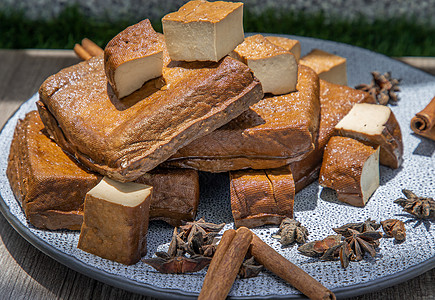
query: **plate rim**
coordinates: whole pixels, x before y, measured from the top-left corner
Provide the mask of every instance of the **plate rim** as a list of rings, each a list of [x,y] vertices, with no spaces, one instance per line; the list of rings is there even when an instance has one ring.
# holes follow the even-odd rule
[[[190,292],[178,289],[156,287],[146,283],[140,283],[136,281],[115,275],[87,264],[74,257],[67,254],[57,249],[31,232],[29,228],[20,222],[18,218],[12,214],[8,206],[0,194],[0,211],[8,222],[16,232],[34,247],[59,263],[77,272],[101,282],[105,283],[111,286],[135,293],[163,299],[197,299],[198,293]],[[338,298],[345,298],[358,296],[364,294],[378,291],[382,289],[396,285],[416,277],[434,268],[435,264],[435,255],[425,261],[393,274],[388,275],[366,282],[331,289]],[[297,39],[300,38],[316,41],[322,41],[348,47],[355,48],[374,54],[382,56],[387,59],[406,66],[420,72],[435,78],[435,76],[425,71],[416,68],[401,61],[392,58],[384,54],[357,46],[339,42],[317,38],[285,34],[269,33],[258,33],[269,36],[280,36]],[[307,299],[298,290],[298,294],[254,296],[228,296],[229,299]],[[9,117],[0,130],[0,136],[3,135],[3,130],[20,110],[22,106],[39,93],[35,93],[28,99],[21,104]],[[257,34],[255,31],[250,33],[245,33],[246,36]],[[56,232],[61,232],[64,230],[59,230]]]

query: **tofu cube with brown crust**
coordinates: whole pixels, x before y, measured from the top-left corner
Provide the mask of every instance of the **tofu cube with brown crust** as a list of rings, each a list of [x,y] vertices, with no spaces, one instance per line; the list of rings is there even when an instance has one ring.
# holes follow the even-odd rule
[[[163,63],[163,48],[158,35],[154,30],[149,20],[147,19],[127,28],[114,37],[107,45],[104,52],[104,65],[107,78],[114,92],[119,99],[129,95],[141,87],[147,81],[162,75]]]
[[[83,222],[79,239],[78,248],[95,255],[124,264],[129,265],[134,264],[139,261],[142,256],[146,254],[146,247],[147,243],[146,238],[148,227],[150,203],[151,199],[152,187],[145,185],[131,182],[123,183],[105,177],[96,186],[87,193],[85,200]]]
[[[299,61],[301,53],[301,46],[299,41],[298,40],[290,39],[285,37],[275,36],[266,36],[267,39],[274,44],[292,53],[295,57],[297,62]]]
[[[264,93],[271,93],[275,95],[287,94],[296,90],[298,71],[298,65],[295,56],[290,52],[274,44],[260,34],[245,38],[243,43],[237,46],[231,55],[232,56],[248,65],[252,70],[254,74],[260,81],[262,85]]]
[[[355,105],[352,109],[336,126],[334,132],[337,135],[353,138],[371,146],[376,147],[380,146],[380,164],[396,169],[403,163],[403,149],[402,136],[400,126],[390,108],[385,106],[374,104],[362,103]]]
[[[371,196],[379,186],[379,146],[376,150],[371,147],[351,138],[345,137],[333,136],[329,141],[325,149],[320,174],[319,182],[322,186],[334,189],[336,191],[338,200],[354,206],[363,207]]]
[[[347,85],[347,77],[346,62],[346,58],[341,57],[318,49],[314,49],[308,54],[300,59],[299,63],[303,65],[307,66],[313,69],[319,76],[319,78],[329,82],[341,85]]]
[[[244,38],[243,23],[243,3],[224,2],[223,1],[210,2],[199,0],[189,2],[184,5],[176,12],[171,13],[163,17],[162,22],[165,39],[168,52],[171,59],[177,61],[218,61],[232,51],[236,46],[242,42]]]

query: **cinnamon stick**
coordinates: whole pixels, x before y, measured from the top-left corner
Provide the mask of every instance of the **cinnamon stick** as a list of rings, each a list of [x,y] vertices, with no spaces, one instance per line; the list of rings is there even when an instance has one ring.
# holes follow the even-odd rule
[[[224,232],[222,237],[218,245],[215,253],[212,260],[209,265],[204,283],[208,280],[213,277],[212,273],[216,272],[216,271],[219,266],[221,261],[225,255],[226,252],[233,239],[237,232],[233,229],[229,229]]]
[[[320,283],[304,271],[286,259],[264,242],[257,236],[253,234],[250,250],[256,261],[263,265],[267,269],[286,281],[301,292],[311,299],[336,299],[334,294]]]
[[[207,273],[198,300],[204,300],[225,299],[239,271],[240,267],[249,248],[253,235],[251,231],[245,227],[240,227],[235,233],[231,232],[226,234],[229,230],[225,232],[218,246]]]
[[[414,116],[411,121],[411,128],[415,133],[433,140],[435,140],[435,96],[428,105],[421,111]]]
[[[93,57],[80,45],[76,43],[73,49],[77,56],[83,60],[87,60]]]
[[[92,57],[97,56],[105,52],[104,51],[104,50],[88,38],[84,38],[81,43],[83,48],[89,53]]]

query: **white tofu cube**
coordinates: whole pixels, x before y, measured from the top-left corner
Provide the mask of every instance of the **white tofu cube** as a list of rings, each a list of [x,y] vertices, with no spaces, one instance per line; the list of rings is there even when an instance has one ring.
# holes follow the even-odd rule
[[[393,113],[389,107],[375,104],[362,103],[355,105],[352,109],[335,127],[335,134],[353,138],[375,147],[380,146],[380,163],[393,168],[399,168],[403,160],[403,147],[401,131],[400,127]]]
[[[308,54],[300,59],[299,63],[303,65],[307,66],[313,69],[319,76],[319,78],[329,82],[341,85],[347,85],[346,58],[341,57],[318,49],[314,49]]]
[[[189,2],[181,7],[177,12],[171,13],[163,17],[162,22],[166,44],[169,55],[172,60],[181,61],[218,61],[232,51],[236,46],[242,42],[244,38],[243,23],[243,3],[237,3],[220,1],[212,2],[196,0]]]
[[[104,52],[105,71],[109,82],[118,98],[121,98],[129,95],[141,87],[147,81],[162,75],[163,63],[163,51],[164,45],[163,40],[153,29],[148,19],[147,19],[127,28],[112,39],[107,45]]]
[[[266,36],[267,39],[274,44],[292,53],[295,57],[297,62],[299,61],[301,53],[301,46],[299,41],[297,40],[289,39],[284,37],[276,36]]]
[[[298,67],[295,56],[290,52],[274,44],[260,34],[247,37],[244,42],[237,46],[231,55],[248,65],[252,70],[254,74],[260,81],[262,85],[264,93],[271,93],[275,95],[286,94],[295,91],[297,82],[298,72]]]

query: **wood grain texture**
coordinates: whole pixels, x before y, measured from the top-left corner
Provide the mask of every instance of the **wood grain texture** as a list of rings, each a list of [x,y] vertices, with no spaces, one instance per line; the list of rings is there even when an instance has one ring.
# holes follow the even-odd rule
[[[126,299],[139,300],[150,300],[155,298],[134,294],[127,291],[109,286],[67,268],[36,249],[19,235],[8,223],[0,213],[0,299],[96,299],[121,300]],[[0,50],[0,127],[4,124],[12,113],[25,101],[38,91],[40,84],[50,75],[65,67],[73,64],[79,61],[72,51],[42,50]],[[435,299],[435,269],[432,270],[404,283],[372,293],[353,298],[355,300],[390,299]],[[435,74],[435,68],[425,68],[423,61],[427,61],[427,66],[434,65],[435,59],[415,59],[419,67]],[[413,59],[406,59],[406,63],[413,64]]]

